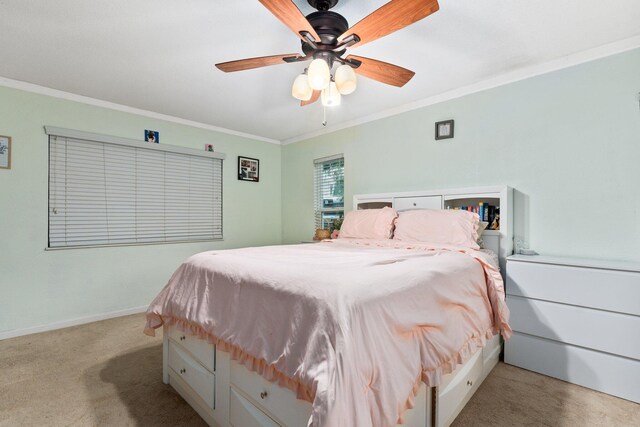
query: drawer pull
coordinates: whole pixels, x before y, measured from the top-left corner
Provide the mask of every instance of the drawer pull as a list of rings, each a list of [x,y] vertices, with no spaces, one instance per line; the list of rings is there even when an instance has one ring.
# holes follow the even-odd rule
[[[180,341],[183,341],[187,338],[185,336],[181,336],[180,339]]]
[[[186,369],[181,369],[180,372],[182,374],[186,373]]]
[[[468,387],[469,386],[473,386],[473,382],[469,380],[467,382]]]
[[[261,399],[265,399],[268,395],[267,391],[264,391],[260,393],[260,397]]]
[[[413,202],[413,206],[417,206],[416,202]]]

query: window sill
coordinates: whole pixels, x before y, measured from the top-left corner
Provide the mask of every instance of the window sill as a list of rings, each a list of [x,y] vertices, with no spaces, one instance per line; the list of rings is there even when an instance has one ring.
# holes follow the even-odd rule
[[[83,249],[97,249],[102,248],[125,247],[147,246],[156,245],[190,244],[194,243],[215,242],[220,242],[224,241],[224,237],[219,239],[191,240],[186,240],[167,242],[159,242],[137,243],[110,244],[98,245],[69,246],[53,247],[45,247],[44,250],[47,251],[58,251],[62,250]]]

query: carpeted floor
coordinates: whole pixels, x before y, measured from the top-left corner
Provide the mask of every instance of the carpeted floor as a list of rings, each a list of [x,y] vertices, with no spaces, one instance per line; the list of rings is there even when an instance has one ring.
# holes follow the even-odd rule
[[[144,315],[134,315],[61,330],[0,341],[0,426],[205,426],[205,424],[171,387],[162,384],[162,337],[150,338],[142,334]],[[640,422],[640,405],[500,363],[487,379],[454,423],[455,427],[472,426],[638,426]]]

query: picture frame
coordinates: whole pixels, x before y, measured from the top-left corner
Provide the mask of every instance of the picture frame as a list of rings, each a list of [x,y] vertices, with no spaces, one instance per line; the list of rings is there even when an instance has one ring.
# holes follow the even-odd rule
[[[449,139],[454,138],[454,120],[448,120],[435,123],[435,140]]]
[[[214,145],[212,144],[205,144],[205,151],[210,152],[214,152]]]
[[[158,131],[148,130],[145,129],[145,141],[148,142],[155,143],[159,143],[159,133]]]
[[[244,181],[259,182],[259,159],[251,158],[243,156],[238,156],[238,180]]]
[[[0,135],[0,169],[11,169],[11,144],[12,138],[8,136],[4,136]]]

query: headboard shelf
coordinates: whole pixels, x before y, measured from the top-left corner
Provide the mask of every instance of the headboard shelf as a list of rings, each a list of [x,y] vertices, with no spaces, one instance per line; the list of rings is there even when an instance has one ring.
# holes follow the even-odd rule
[[[361,203],[357,205],[357,209],[380,209],[384,207],[392,207],[393,205],[393,199],[387,199],[385,200],[372,200],[364,202]]]
[[[412,209],[452,209],[466,207],[476,207],[481,203],[500,208],[500,230],[485,230],[482,236],[485,246],[498,254],[503,272],[506,264],[506,257],[513,253],[513,189],[507,186],[496,186],[494,187],[485,187],[437,190],[419,190],[407,192],[367,194],[355,195],[353,199],[353,209],[378,209],[388,205],[400,211]]]
[[[493,203],[497,206],[500,206],[500,198],[495,196],[491,197],[473,196],[466,196],[468,197],[461,198],[455,197],[457,198],[450,199],[444,198],[444,207],[455,207],[471,205],[477,205],[481,202],[488,203]]]

